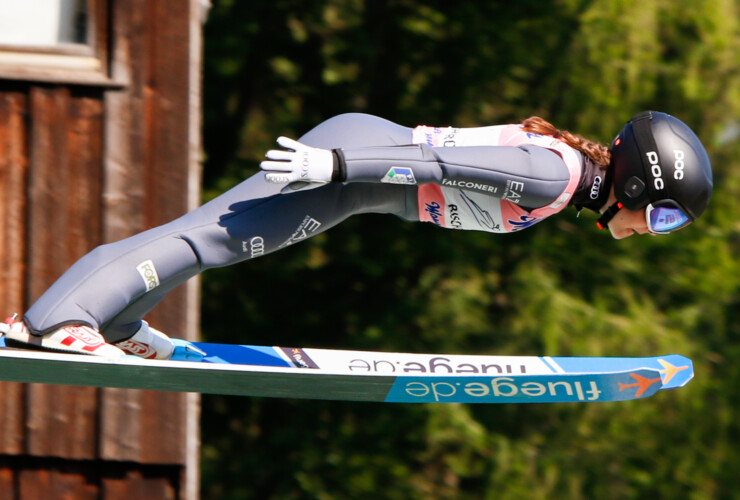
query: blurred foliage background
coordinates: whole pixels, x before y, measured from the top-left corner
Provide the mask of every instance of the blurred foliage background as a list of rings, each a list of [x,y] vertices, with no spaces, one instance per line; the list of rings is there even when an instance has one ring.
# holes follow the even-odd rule
[[[523,0],[516,2],[384,0],[215,0],[206,25],[204,90],[205,198],[209,199],[256,172],[260,161],[279,135],[297,137],[334,114],[356,111],[378,115],[404,125],[476,126],[516,122],[533,114],[606,144],[633,114],[646,108],[669,112],[690,124],[707,146],[715,169],[715,191],[708,211],[698,223],[669,237],[635,237],[618,242],[595,228],[593,213],[577,217],[573,207],[521,234],[502,235],[444,230],[429,224],[410,224],[389,216],[359,215],[327,233],[254,262],[203,275],[203,333],[207,341],[393,351],[485,354],[647,356],[677,352],[693,358],[697,378],[682,390],[662,392],[647,400],[622,403],[542,405],[400,405],[204,396],[203,402],[202,495],[208,499],[509,499],[740,498],[740,426],[738,408],[740,401],[740,271],[740,4],[739,0]]]

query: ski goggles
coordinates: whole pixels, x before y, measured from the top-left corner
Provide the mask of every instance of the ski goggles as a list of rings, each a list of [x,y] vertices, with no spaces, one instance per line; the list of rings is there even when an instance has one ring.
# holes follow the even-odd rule
[[[645,213],[648,229],[651,233],[658,234],[665,234],[681,228],[691,223],[692,219],[681,209],[679,205],[670,200],[663,200],[658,202],[649,204],[645,209]]]
[[[648,229],[651,234],[667,234],[675,230],[682,228],[691,223],[694,220],[686,214],[678,204],[670,200],[662,200],[657,202],[651,203],[645,208],[645,215]],[[625,206],[620,202],[615,202],[602,214],[597,223],[598,229],[606,229],[611,219]]]

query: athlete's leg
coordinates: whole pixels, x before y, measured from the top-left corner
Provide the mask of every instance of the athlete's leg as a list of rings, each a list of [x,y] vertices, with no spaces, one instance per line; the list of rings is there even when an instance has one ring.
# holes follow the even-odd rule
[[[181,233],[179,237],[188,242],[199,260],[199,266],[182,270],[180,275],[162,280],[162,285],[148,293],[141,293],[142,286],[137,287],[138,296],[129,300],[129,304],[111,319],[102,332],[114,342],[119,335],[125,337],[141,318],[159,302],[167,292],[190,277],[206,269],[231,265],[247,260],[263,256],[321,233],[336,225],[351,215],[362,213],[388,213],[411,219],[416,215],[415,203],[409,203],[409,190],[406,186],[374,184],[331,184],[320,188],[272,197],[258,204],[248,201],[236,203],[217,220],[199,224],[194,212],[191,227]],[[138,259],[144,259],[146,255],[139,254]]]
[[[403,186],[380,184],[330,184],[321,188],[280,195],[280,186],[264,182],[264,174],[259,173],[200,208],[170,223],[118,242],[100,247],[81,259],[28,310],[24,321],[34,333],[47,333],[62,324],[87,324],[102,330],[109,342],[123,340],[135,332],[143,315],[150,310],[171,290],[191,277],[208,268],[228,265],[268,253],[324,231],[355,213],[373,212],[390,213],[414,220],[413,191]],[[326,121],[301,138],[302,142],[317,147],[353,147],[409,143],[412,136],[409,129],[370,115],[348,114]]]

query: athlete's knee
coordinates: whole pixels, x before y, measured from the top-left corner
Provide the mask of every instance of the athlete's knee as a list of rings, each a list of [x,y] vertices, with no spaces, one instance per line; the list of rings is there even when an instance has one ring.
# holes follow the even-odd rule
[[[411,142],[411,130],[382,118],[372,115],[360,113],[345,113],[326,120],[303,136],[298,140],[310,146],[330,149],[335,148],[346,148],[391,145]]]
[[[88,266],[91,268],[96,268],[107,263],[118,254],[117,247],[117,243],[110,243],[104,244],[98,246],[79,259],[76,264]]]
[[[373,131],[380,130],[385,131],[389,127],[398,127],[398,125],[384,118],[365,113],[358,113],[345,113],[337,115],[323,122],[319,127],[327,126],[341,131],[347,129],[359,132],[363,130],[368,131]]]
[[[334,116],[322,122],[322,125],[326,125],[331,124],[331,125],[352,123],[353,122],[363,122],[381,120],[386,121],[386,120],[371,114],[354,112],[350,112],[346,113],[342,113]]]

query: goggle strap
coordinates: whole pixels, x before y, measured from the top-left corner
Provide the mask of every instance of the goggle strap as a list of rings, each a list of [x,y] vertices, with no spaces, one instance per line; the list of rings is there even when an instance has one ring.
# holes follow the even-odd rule
[[[600,229],[606,229],[608,226],[608,224],[617,213],[623,208],[623,204],[621,202],[617,201],[608,208],[597,221],[597,227]]]
[[[668,183],[663,183],[661,190],[657,190],[653,182],[649,181],[654,177],[647,156],[649,152],[655,153],[660,161],[660,153],[651,128],[652,115],[652,111],[645,111],[635,116],[631,120],[634,135],[641,157],[644,177],[643,178],[646,182],[649,200],[657,200],[663,198],[670,198]]]

